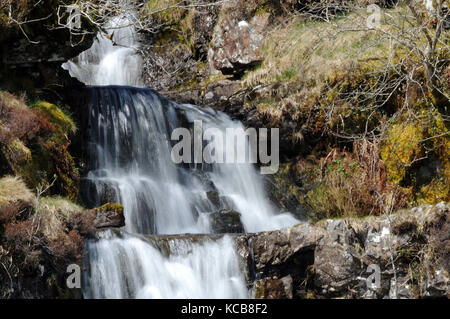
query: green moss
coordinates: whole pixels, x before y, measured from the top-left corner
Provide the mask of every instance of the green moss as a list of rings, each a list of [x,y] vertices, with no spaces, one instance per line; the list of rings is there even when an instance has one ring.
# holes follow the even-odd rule
[[[408,169],[414,160],[420,158],[422,155],[420,144],[420,142],[423,138],[423,133],[421,127],[416,122],[411,120],[412,121],[402,121],[396,124],[392,125],[388,132],[385,142],[381,149],[381,156],[387,167],[390,179],[393,183],[400,184],[404,179]]]
[[[95,208],[95,210],[102,211],[112,211],[117,212],[121,214],[123,214],[123,205],[118,203],[107,203],[99,207]]]
[[[429,184],[422,186],[417,194],[417,204],[435,204],[441,202],[441,201],[448,202],[450,201],[450,192],[449,183],[443,178],[434,178]]]
[[[262,14],[272,13],[273,9],[269,4],[262,4],[264,5],[259,5],[257,9],[254,13],[253,16],[264,15]]]
[[[435,204],[441,201],[450,201],[450,190],[448,186],[450,182],[450,136],[449,131],[441,114],[436,110],[428,108],[422,108],[422,104],[419,100],[419,109],[415,111],[413,119],[402,118],[391,126],[381,148],[381,156],[386,165],[389,176],[391,182],[399,185],[403,184],[413,189],[414,193],[414,200],[416,204]],[[430,164],[431,166],[434,160],[438,163],[438,168],[430,174],[427,180],[421,182],[416,176],[419,174],[422,167],[429,170]]]
[[[256,284],[254,290],[255,295],[255,299],[263,299],[265,295],[265,290],[263,286],[263,284]]]
[[[13,172],[20,175],[23,173],[23,167],[30,163],[31,159],[31,151],[18,139],[14,139],[6,145],[2,147],[2,152],[8,163]]]
[[[76,125],[70,116],[63,111],[57,106],[53,104],[46,102],[41,101],[34,104],[32,107],[45,115],[47,119],[57,127],[61,133],[66,134],[74,134],[77,129]]]

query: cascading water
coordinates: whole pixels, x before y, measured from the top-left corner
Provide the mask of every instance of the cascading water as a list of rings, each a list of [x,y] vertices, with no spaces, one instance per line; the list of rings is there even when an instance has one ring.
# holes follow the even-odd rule
[[[137,87],[141,87],[142,83],[139,76],[142,62],[140,57],[136,52],[138,45],[135,31],[130,18],[127,16],[118,16],[113,18],[105,25],[105,29],[109,30],[107,36],[99,32],[96,39],[91,48],[83,52],[77,57],[63,64],[62,67],[67,70],[71,76],[76,78],[87,85],[129,85]]]
[[[145,241],[135,236],[125,235],[123,239],[111,235],[111,233],[104,233],[102,239],[89,248],[91,271],[86,277],[89,289],[85,290],[85,297],[92,298],[247,298],[248,294],[231,237],[225,237],[216,241],[206,240],[201,244],[194,244],[186,239],[169,240],[170,250],[167,255]]]
[[[249,296],[233,241],[228,235],[218,240],[206,238],[200,242],[184,239],[171,238],[169,251],[165,254],[154,242],[138,235],[202,233],[211,233],[209,214],[218,210],[217,204],[208,199],[207,192],[218,192],[221,208],[231,208],[240,212],[242,222],[246,232],[270,230],[294,225],[299,222],[289,214],[277,214],[265,195],[261,178],[252,164],[246,163],[209,164],[204,166],[194,165],[176,165],[171,158],[171,132],[178,127],[190,127],[194,121],[202,121],[204,128],[213,127],[223,131],[227,128],[242,128],[242,124],[232,120],[226,115],[208,108],[201,109],[191,105],[179,105],[171,102],[149,89],[124,86],[97,86],[102,85],[140,85],[139,75],[140,63],[133,50],[112,44],[106,37],[100,36],[92,48],[63,66],[74,76],[87,84],[96,85],[87,89],[91,97],[89,107],[89,131],[88,152],[91,170],[85,178],[85,199],[93,205],[103,204],[106,193],[109,201],[117,201],[123,204],[126,222],[125,231],[118,235],[112,232],[101,233],[99,239],[88,243],[89,265],[84,284],[85,298],[245,298]],[[128,47],[136,46],[135,33],[131,26],[119,28],[126,19],[118,17],[111,22],[117,35],[125,35]],[[218,149],[219,152],[229,152],[229,149]]]

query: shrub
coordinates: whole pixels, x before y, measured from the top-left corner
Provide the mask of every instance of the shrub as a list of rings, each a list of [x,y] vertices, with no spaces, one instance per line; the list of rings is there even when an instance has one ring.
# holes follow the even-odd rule
[[[379,156],[377,144],[364,140],[360,142],[354,142],[352,153],[336,150],[332,150],[327,157],[321,160],[323,176],[318,178],[315,187],[306,194],[303,203],[310,211],[313,219],[340,217],[360,217],[368,215],[380,215],[391,209],[397,209],[403,207],[407,204],[407,192],[399,187],[391,186],[388,182],[385,165]]]
[[[0,238],[2,245],[12,251],[15,257],[14,264],[19,267],[21,272],[36,271],[38,265],[44,263],[43,258],[48,258],[50,255],[50,261],[54,267],[64,266],[68,263],[80,262],[84,241],[79,232],[73,227],[72,222],[74,216],[78,215],[83,208],[75,203],[61,197],[42,197],[39,202],[39,209],[33,213],[28,214],[21,219],[14,218],[17,214],[17,210],[21,207],[9,204],[2,215],[0,209],[0,222],[5,222],[2,226],[4,230]]]
[[[18,221],[6,224],[3,236],[6,242],[7,246],[14,250],[17,261],[14,262],[22,268],[22,269],[37,268],[42,252],[39,248],[42,245],[43,239],[42,233],[38,229],[31,218],[28,219],[23,221]]]
[[[23,97],[17,98],[6,92],[0,92],[0,152],[5,163],[1,163],[5,170],[9,174],[21,175],[26,183],[31,187],[48,182],[54,175],[59,177],[53,190],[75,199],[78,195],[78,182],[79,176],[73,159],[68,150],[70,143],[69,136],[76,132],[76,126],[72,119],[60,108],[53,104],[46,102],[36,102],[30,109],[25,103]]]
[[[9,93],[1,92],[0,97],[0,114],[1,118],[0,135],[0,144],[7,144],[12,138],[17,138],[25,144],[29,144],[38,136],[48,136],[54,129],[45,117],[40,116],[26,106],[23,100],[23,96],[21,99],[17,99]]]
[[[29,215],[32,211],[32,207],[29,203],[21,201],[15,201],[5,204],[0,204],[0,225],[9,223],[15,220],[23,218]]]
[[[61,258],[63,262],[69,262],[80,261],[82,256],[82,252],[84,245],[84,240],[77,231],[73,230],[67,233],[60,234],[55,238],[49,240],[49,246],[52,252],[57,258]]]

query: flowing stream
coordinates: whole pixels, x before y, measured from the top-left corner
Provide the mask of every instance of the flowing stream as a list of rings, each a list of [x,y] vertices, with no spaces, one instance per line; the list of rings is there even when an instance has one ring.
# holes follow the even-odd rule
[[[204,129],[210,127],[224,131],[228,128],[242,128],[242,124],[232,120],[225,114],[211,109],[173,103],[150,89],[143,88],[140,78],[141,60],[133,48],[137,48],[136,33],[132,26],[120,27],[129,24],[125,17],[116,17],[108,24],[114,31],[115,46],[105,35],[99,35],[92,48],[62,65],[72,76],[89,85],[87,89],[90,95],[89,110],[88,154],[90,171],[85,178],[84,198],[94,206],[108,201],[121,202],[124,207],[126,226],[120,232],[106,231],[99,234],[99,238],[88,242],[88,269],[85,274],[83,291],[85,298],[246,298],[250,297],[234,242],[229,234],[214,240],[205,236],[202,240],[191,240],[187,236],[169,238],[164,249],[152,239],[164,234],[211,234],[210,214],[222,208],[233,209],[240,213],[245,232],[265,231],[294,225],[299,222],[290,214],[278,214],[267,198],[259,172],[251,163],[204,164],[176,165],[171,158],[171,132],[178,127],[190,128],[195,121],[202,121]],[[208,197],[210,191],[218,195],[219,203]],[[218,147],[218,152],[228,152],[233,150]]]

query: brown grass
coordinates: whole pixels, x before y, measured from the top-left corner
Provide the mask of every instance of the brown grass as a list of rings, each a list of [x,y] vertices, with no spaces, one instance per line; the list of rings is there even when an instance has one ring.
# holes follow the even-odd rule
[[[315,188],[306,194],[305,203],[314,214],[315,219],[339,217],[360,217],[370,215],[380,215],[392,209],[396,210],[406,205],[406,191],[388,184],[385,166],[379,156],[377,145],[366,140],[354,143],[354,151],[351,153],[334,149],[327,157],[321,159],[322,175],[318,180]]]
[[[17,177],[7,176],[0,179],[0,204],[4,204],[10,202],[19,201],[28,202],[32,202],[34,198],[34,194],[29,190],[21,179]]]
[[[44,235],[48,238],[53,239],[57,238],[63,232],[67,231],[67,225],[70,221],[74,213],[78,212],[83,210],[83,208],[67,199],[60,197],[44,197],[40,199],[40,211],[42,226],[42,231]]]

